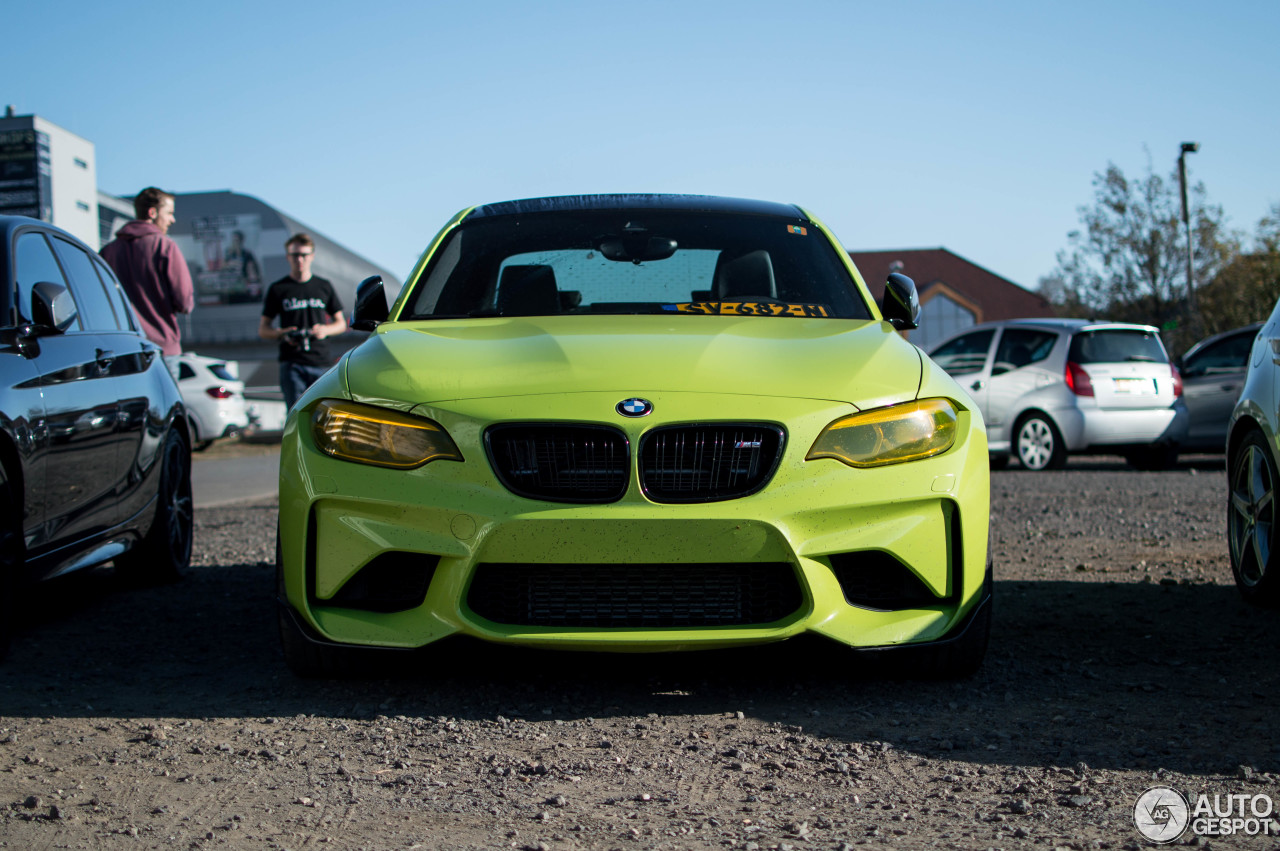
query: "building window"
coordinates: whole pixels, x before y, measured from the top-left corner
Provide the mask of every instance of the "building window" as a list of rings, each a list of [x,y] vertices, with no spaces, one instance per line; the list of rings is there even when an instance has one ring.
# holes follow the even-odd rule
[[[73,160],[76,166],[87,170],[88,166],[88,162],[78,157]]]
[[[920,327],[909,333],[909,340],[927,352],[936,345],[976,324],[975,314],[943,293],[939,293],[921,305]]]
[[[87,212],[91,210],[90,205],[82,201],[76,201],[77,208],[83,211]]]

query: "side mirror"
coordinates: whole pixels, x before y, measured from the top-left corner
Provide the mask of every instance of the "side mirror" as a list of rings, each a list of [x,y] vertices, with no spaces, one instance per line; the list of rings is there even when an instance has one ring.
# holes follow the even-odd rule
[[[32,319],[34,324],[59,332],[65,332],[77,320],[78,312],[73,297],[64,285],[50,282],[39,282],[34,285],[32,291]]]
[[[353,316],[351,327],[356,330],[365,331],[372,331],[388,318],[389,312],[382,278],[376,275],[365,279],[357,287]]]
[[[881,305],[882,315],[896,330],[907,330],[917,328],[919,323],[920,305],[917,291],[913,279],[898,273],[892,273],[887,276],[885,289]]]

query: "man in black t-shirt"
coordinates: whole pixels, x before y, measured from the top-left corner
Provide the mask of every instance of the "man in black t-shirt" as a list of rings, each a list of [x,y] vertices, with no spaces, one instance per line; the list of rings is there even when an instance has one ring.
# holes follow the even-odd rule
[[[265,296],[259,331],[261,339],[279,341],[279,379],[287,409],[291,409],[302,393],[328,369],[332,361],[325,338],[342,334],[347,328],[341,304],[328,280],[313,276],[311,270],[315,249],[314,240],[304,232],[290,237],[285,246],[290,268],[289,275],[271,284]],[[272,327],[278,316],[279,327]]]

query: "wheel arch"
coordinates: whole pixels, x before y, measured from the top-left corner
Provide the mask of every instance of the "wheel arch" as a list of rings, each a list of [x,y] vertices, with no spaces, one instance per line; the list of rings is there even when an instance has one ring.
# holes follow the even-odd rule
[[[1265,428],[1253,417],[1247,414],[1240,417],[1232,426],[1228,436],[1226,451],[1228,461],[1232,458],[1241,443],[1248,434],[1254,431],[1262,432],[1264,440],[1270,441]]]

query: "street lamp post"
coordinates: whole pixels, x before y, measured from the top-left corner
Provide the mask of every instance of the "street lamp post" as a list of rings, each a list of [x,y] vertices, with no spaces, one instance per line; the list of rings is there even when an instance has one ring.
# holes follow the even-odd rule
[[[1186,154],[1198,152],[1199,143],[1191,142],[1183,142],[1178,160],[1179,177],[1181,196],[1182,217],[1187,230],[1186,265],[1187,306],[1189,323],[1193,326],[1198,325],[1198,316],[1196,306],[1193,272],[1193,253],[1192,232],[1190,220],[1190,210],[1188,200],[1186,170]]]

